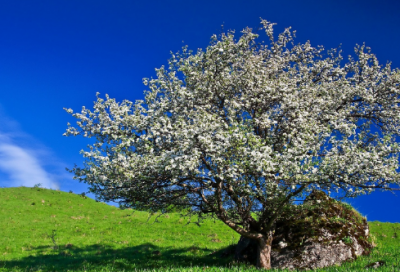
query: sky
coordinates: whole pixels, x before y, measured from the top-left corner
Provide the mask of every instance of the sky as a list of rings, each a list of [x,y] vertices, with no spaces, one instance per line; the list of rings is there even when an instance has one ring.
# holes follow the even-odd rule
[[[87,185],[72,179],[73,175],[64,169],[83,164],[83,157],[78,153],[90,143],[87,139],[62,136],[69,122],[74,125],[75,120],[62,109],[71,108],[78,112],[84,106],[91,108],[98,92],[103,96],[107,94],[119,101],[144,99],[142,78],[155,77],[155,69],[167,64],[171,52],[178,52],[185,44],[191,49],[206,48],[212,35],[221,33],[221,29],[241,31],[246,27],[259,28],[260,17],[276,24],[274,33],[279,33],[289,26],[296,31],[296,43],[310,41],[313,46],[322,45],[327,49],[341,46],[344,56],[354,54],[354,45],[366,43],[381,63],[392,62],[392,67],[400,67],[400,15],[400,1],[325,0],[321,1],[296,0],[276,1],[263,0],[227,1],[210,0],[194,1],[132,1],[72,0],[44,1],[0,0],[0,187],[33,186],[40,183],[44,187],[79,193],[88,191]],[[348,201],[370,221],[400,222],[400,193],[377,192]]]

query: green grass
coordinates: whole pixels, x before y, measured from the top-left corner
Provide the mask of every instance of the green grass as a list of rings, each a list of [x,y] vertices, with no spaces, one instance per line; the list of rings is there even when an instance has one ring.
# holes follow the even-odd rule
[[[18,187],[20,188],[0,188],[0,271],[204,271],[258,271],[253,266],[235,263],[231,257],[221,258],[218,254],[239,240],[239,235],[218,221],[206,220],[200,227],[194,224],[187,224],[189,218],[180,218],[178,214],[164,215],[158,218],[159,223],[154,222],[154,216],[148,221],[148,213],[130,210],[122,210],[75,194],[46,189]],[[400,224],[370,222],[371,233],[376,237],[377,246],[370,256],[360,258],[353,262],[345,263],[341,266],[321,269],[317,271],[364,271],[364,266],[374,261],[384,260],[387,264],[375,271],[400,271]]]

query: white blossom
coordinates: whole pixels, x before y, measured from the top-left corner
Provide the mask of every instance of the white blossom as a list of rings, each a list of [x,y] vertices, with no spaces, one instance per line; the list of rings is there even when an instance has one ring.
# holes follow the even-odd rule
[[[314,189],[340,193],[345,196],[355,196],[368,193],[375,189],[390,189],[389,184],[399,185],[400,175],[398,171],[399,144],[394,140],[400,133],[400,71],[380,64],[375,56],[364,45],[355,47],[356,59],[350,58],[344,65],[340,51],[332,50],[325,55],[323,47],[312,47],[310,42],[295,45],[293,39],[294,33],[288,28],[275,39],[272,23],[262,20],[262,24],[270,41],[268,45],[261,45],[255,40],[259,37],[248,29],[243,30],[240,38],[236,41],[232,32],[212,37],[208,48],[194,53],[184,47],[180,53],[173,54],[168,68],[162,67],[156,70],[157,78],[142,80],[148,89],[145,93],[145,101],[117,101],[107,96],[103,100],[98,94],[93,111],[83,107],[80,113],[73,113],[72,109],[65,110],[79,120],[76,127],[69,126],[65,135],[95,138],[96,143],[90,146],[88,151],[82,153],[86,160],[84,166],[72,168],[76,178],[89,184],[96,194],[108,200],[124,200],[156,209],[179,203],[195,207],[193,211],[210,211],[239,233],[251,236],[248,225],[244,224],[251,211],[269,211],[273,214],[279,203],[289,203],[292,198],[305,196]],[[229,217],[228,206],[238,217]],[[371,128],[379,133],[371,133]]]

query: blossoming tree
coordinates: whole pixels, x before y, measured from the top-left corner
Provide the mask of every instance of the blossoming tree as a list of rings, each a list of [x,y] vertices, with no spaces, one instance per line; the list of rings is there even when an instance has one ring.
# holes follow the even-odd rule
[[[398,69],[392,70],[389,63],[383,67],[365,45],[355,47],[356,59],[350,58],[343,66],[340,51],[332,49],[323,55],[323,47],[312,47],[310,43],[293,44],[294,33],[288,28],[274,39],[272,23],[262,20],[262,28],[270,39],[266,45],[257,42],[258,35],[246,28],[238,40],[232,32],[213,37],[205,52],[199,49],[195,54],[186,47],[170,59],[168,68],[159,68],[155,79],[144,79],[144,84],[150,89],[145,94],[145,101],[119,103],[107,96],[105,100],[98,96],[92,111],[83,107],[81,113],[75,113],[70,109],[65,109],[78,119],[77,127],[69,126],[65,135],[92,137],[96,140],[83,155],[86,159],[83,167],[74,167],[75,178],[88,184],[91,191],[101,199],[119,201],[150,209],[165,211],[170,205],[192,207],[191,213],[214,215],[239,234],[258,242],[258,267],[270,268],[270,255],[274,225],[282,209],[316,189],[333,193],[337,196],[353,197],[379,189],[390,190],[399,184],[398,161],[399,145],[394,139],[400,134],[400,73]]]

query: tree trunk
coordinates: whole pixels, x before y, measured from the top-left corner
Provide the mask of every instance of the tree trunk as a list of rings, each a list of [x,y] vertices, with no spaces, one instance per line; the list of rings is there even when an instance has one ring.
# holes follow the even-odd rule
[[[271,249],[273,237],[273,233],[269,232],[266,237],[263,238],[257,241],[258,242],[257,253],[257,266],[258,268],[267,269],[271,269]]]

